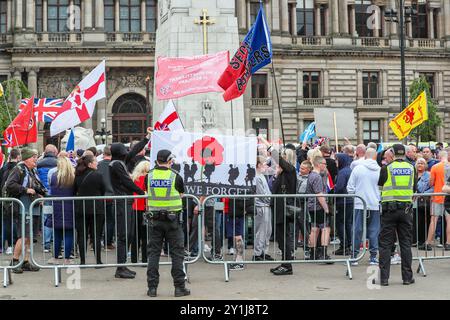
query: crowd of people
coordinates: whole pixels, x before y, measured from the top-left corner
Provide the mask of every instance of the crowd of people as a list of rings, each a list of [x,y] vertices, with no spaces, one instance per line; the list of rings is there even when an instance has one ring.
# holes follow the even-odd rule
[[[228,254],[236,256],[230,270],[243,270],[245,243],[245,214],[254,214],[253,237],[253,261],[279,260],[269,254],[269,246],[273,236],[278,245],[281,260],[294,260],[297,248],[303,248],[304,259],[330,261],[329,242],[339,243],[339,247],[331,254],[357,258],[366,239],[362,239],[363,227],[363,209],[367,209],[367,238],[369,244],[370,264],[378,265],[380,222],[380,169],[394,160],[394,151],[390,148],[377,153],[377,143],[362,144],[355,146],[348,143],[337,153],[327,145],[313,146],[304,143],[297,147],[289,143],[279,150],[262,137],[258,137],[258,150],[254,190],[256,199],[219,199],[206,201],[204,214],[206,230],[202,230],[211,248],[205,243],[205,250],[211,253],[211,260],[222,260],[225,253],[223,240],[228,239]],[[3,197],[19,199],[28,211],[31,202],[40,197],[79,197],[102,196],[102,200],[43,201],[43,206],[34,206],[33,225],[25,223],[25,238],[21,238],[22,226],[19,205],[2,203],[2,242],[0,248],[4,253],[12,255],[12,265],[18,265],[21,254],[25,252],[24,263],[12,270],[16,273],[40,270],[29,261],[27,249],[33,239],[29,238],[31,227],[35,236],[40,232],[45,253],[52,253],[47,264],[87,264],[86,253],[90,246],[94,252],[96,268],[102,267],[102,250],[116,250],[118,264],[126,264],[129,251],[132,263],[147,262],[147,247],[149,232],[144,216],[147,209],[147,199],[110,199],[106,197],[148,194],[148,175],[152,166],[144,150],[150,139],[151,129],[145,139],[131,143],[129,151],[122,143],[112,143],[99,152],[95,147],[75,152],[58,151],[54,145],[47,145],[42,155],[30,148],[12,149],[6,163],[0,170],[0,185]],[[430,198],[418,197],[414,199],[415,216],[412,230],[413,244],[420,250],[433,250],[433,245],[450,251],[450,218],[443,195]],[[424,147],[420,150],[412,143],[406,146],[405,160],[414,166],[417,174],[416,193],[450,192],[450,149]],[[198,256],[198,215],[205,196],[197,203],[191,199],[183,199],[183,231],[186,258]],[[288,262],[270,270],[275,276],[292,274],[292,265]],[[130,279],[135,278],[135,272],[121,265],[115,272],[115,277]],[[393,247],[391,263],[399,263],[399,256]],[[167,255],[169,249],[166,241],[162,255]],[[298,197],[273,197],[272,195],[293,195]],[[337,195],[331,202],[328,193]],[[317,196],[305,198],[303,194],[313,194]]]

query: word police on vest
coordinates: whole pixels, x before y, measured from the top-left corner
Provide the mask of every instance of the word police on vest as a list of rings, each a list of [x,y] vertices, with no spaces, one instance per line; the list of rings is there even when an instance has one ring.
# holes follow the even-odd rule
[[[408,168],[396,168],[392,170],[392,174],[395,176],[408,176],[412,174],[412,170]]]
[[[160,163],[165,163],[169,162],[169,161],[174,159],[175,157],[171,152],[171,151],[165,149],[161,149],[163,150],[158,151],[157,156],[157,161]]]
[[[150,187],[159,188],[163,188],[161,187],[168,188],[172,186],[172,180],[151,180],[150,183]]]

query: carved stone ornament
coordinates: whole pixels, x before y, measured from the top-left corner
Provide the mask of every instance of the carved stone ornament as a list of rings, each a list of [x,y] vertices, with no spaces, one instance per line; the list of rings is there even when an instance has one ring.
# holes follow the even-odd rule
[[[38,81],[38,97],[57,98],[66,98],[72,91],[81,79],[81,75],[79,70],[73,69],[66,69],[62,70],[56,69],[43,69],[39,72]]]
[[[153,69],[144,70],[137,68],[131,68],[123,69],[119,68],[115,69],[113,67],[107,75],[108,78],[107,83],[107,94],[109,99],[115,92],[121,89],[128,88],[140,88],[145,91],[145,80],[147,76],[150,76],[150,95],[152,95],[153,83]]]

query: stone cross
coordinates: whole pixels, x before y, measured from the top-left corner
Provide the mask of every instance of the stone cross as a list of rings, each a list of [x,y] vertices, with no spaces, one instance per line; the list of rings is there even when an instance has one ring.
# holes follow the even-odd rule
[[[203,25],[203,53],[206,54],[208,53],[207,31],[207,25],[210,25],[215,23],[215,20],[213,19],[209,19],[209,16],[207,16],[207,9],[203,9],[202,12],[203,12],[203,16],[200,17],[200,19],[195,19],[194,22],[196,24]]]

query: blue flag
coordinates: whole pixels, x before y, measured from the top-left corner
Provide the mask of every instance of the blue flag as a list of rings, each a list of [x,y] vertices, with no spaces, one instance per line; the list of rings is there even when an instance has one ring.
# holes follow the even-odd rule
[[[377,153],[381,153],[383,150],[383,143],[382,138],[381,138],[377,151]]]
[[[242,95],[245,91],[248,83],[252,74],[268,64],[272,61],[272,47],[270,39],[270,32],[265,17],[264,11],[261,4],[256,20],[235,54],[227,68],[223,73],[218,81],[219,86],[225,90],[223,95],[225,102],[234,99]]]
[[[315,122],[312,122],[301,135],[299,140],[302,144],[303,143],[315,137],[316,136],[315,127]]]
[[[72,151],[74,151],[75,147],[75,139],[73,130],[72,128],[66,145],[66,150],[67,152]]]

